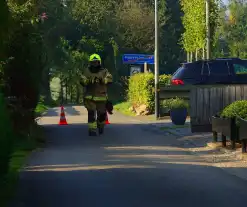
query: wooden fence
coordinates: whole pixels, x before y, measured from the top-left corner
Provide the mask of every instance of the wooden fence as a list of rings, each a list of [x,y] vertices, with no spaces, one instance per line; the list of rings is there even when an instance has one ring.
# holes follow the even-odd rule
[[[232,103],[237,100],[247,100],[247,85],[238,85],[234,84],[230,85],[223,85],[219,84],[217,85],[199,85],[177,86],[168,86],[160,87],[160,101],[171,98],[180,97],[189,100],[190,104],[190,108],[189,111],[190,115],[191,131],[194,132],[212,132],[212,123],[211,121],[212,117],[224,109],[228,105]]]
[[[183,98],[189,100],[190,98],[190,94],[191,86],[183,86],[177,85],[179,86],[166,86],[160,87],[160,93],[159,97],[161,101],[162,100],[178,97]]]
[[[211,120],[212,116],[223,110],[226,106],[237,100],[247,100],[247,85],[209,85],[205,86],[200,86],[192,87],[190,91],[190,112],[191,132],[212,132],[212,127]]]

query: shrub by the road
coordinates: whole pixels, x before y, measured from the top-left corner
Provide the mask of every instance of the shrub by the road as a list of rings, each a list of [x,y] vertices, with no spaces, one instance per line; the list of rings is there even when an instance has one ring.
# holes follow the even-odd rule
[[[132,106],[137,107],[143,104],[147,106],[150,110],[153,109],[154,105],[154,93],[153,89],[154,85],[154,75],[151,73],[146,73],[142,74],[137,74],[133,76],[131,76],[129,80],[128,99]]]
[[[2,176],[7,173],[8,169],[9,162],[11,155],[12,151],[12,147],[14,136],[12,132],[11,125],[11,123],[7,112],[6,107],[3,96],[4,95],[0,94],[0,180]]]
[[[171,75],[167,75],[163,74],[165,75],[160,75],[159,77],[159,81],[161,86],[170,85],[171,81],[171,77],[173,77]]]
[[[19,176],[19,170],[24,163],[26,158],[32,150],[36,148],[38,144],[42,144],[44,141],[43,131],[41,127],[37,125],[34,121],[28,125],[28,134],[20,132],[14,131],[12,127],[14,123],[11,117],[11,113],[15,113],[7,105],[5,102],[4,96],[0,92],[0,196],[0,206],[5,206],[6,202],[11,199],[15,191],[15,189]],[[43,102],[42,97],[35,111],[40,113],[47,109]]]
[[[237,117],[237,118],[239,117],[243,119],[246,119],[247,121],[247,100],[239,100],[241,101],[236,101],[224,108],[224,109],[221,114],[221,117],[228,118],[233,118]]]
[[[128,96],[128,100],[133,107],[137,107],[141,105],[146,105],[148,109],[148,110],[153,111],[154,109],[154,95],[155,97],[154,88],[154,74],[150,73],[141,73],[130,77],[129,81]],[[161,75],[160,78],[160,85],[168,85],[170,82],[171,76],[169,75]]]

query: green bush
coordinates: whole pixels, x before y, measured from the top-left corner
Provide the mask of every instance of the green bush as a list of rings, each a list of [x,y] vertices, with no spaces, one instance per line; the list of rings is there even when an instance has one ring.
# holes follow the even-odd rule
[[[1,93],[0,96],[0,178],[6,173],[7,173],[9,161],[11,156],[12,151],[13,137],[14,137],[12,131],[11,126],[11,122],[7,113],[6,107],[4,101],[3,95]]]
[[[159,77],[160,85],[170,85],[171,83],[171,78],[172,76],[171,75],[167,75],[163,74],[165,75],[160,75]]]
[[[181,98],[175,97],[177,98],[168,99],[163,101],[162,103],[162,107],[170,109],[183,108],[189,109],[189,105],[188,101],[185,100]]]
[[[151,73],[141,73],[130,77],[129,82],[128,95],[128,99],[131,104],[135,107],[136,107],[143,104],[147,105],[147,107],[151,110],[153,110],[154,106],[154,90],[153,92],[154,84],[154,75]]]
[[[239,117],[243,119],[246,119],[247,121],[247,100],[241,100],[239,101],[233,102],[233,103],[224,108],[221,114],[221,117],[226,118],[232,118]]]
[[[143,104],[147,106],[150,111],[153,112],[154,108],[154,95],[155,97],[154,88],[154,74],[150,73],[140,73],[130,77],[129,81],[128,94],[128,101],[133,105],[131,106],[137,107]],[[161,75],[160,78],[160,85],[166,85],[170,84],[171,75]]]

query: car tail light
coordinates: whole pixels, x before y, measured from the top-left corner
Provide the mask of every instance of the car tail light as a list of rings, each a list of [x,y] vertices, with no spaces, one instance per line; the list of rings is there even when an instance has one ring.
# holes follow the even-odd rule
[[[184,85],[184,82],[182,80],[178,79],[174,79],[173,81],[172,79],[172,85]]]

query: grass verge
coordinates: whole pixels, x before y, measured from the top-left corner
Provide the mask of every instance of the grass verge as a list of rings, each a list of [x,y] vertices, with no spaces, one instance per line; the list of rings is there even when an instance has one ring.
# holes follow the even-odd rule
[[[35,110],[35,113],[37,117],[41,115],[48,110],[49,107],[45,105],[45,104],[40,102],[40,104],[39,102]]]
[[[39,147],[43,146],[45,142],[44,137],[43,130],[41,126],[35,125],[32,130],[32,136],[29,137],[24,139],[24,138],[16,140],[15,143],[9,164],[9,168],[8,172],[0,181],[0,206],[7,206],[8,202],[14,197],[16,190],[19,178],[19,174],[21,169],[25,164],[27,158],[31,153],[31,152]]]
[[[162,130],[175,129],[183,128],[187,128],[191,125],[187,124],[184,124],[186,125],[178,125],[170,126],[166,126],[159,128]]]
[[[15,140],[13,148],[13,152],[10,159],[9,164],[9,168],[7,173],[4,177],[0,177],[0,206],[2,207],[7,206],[8,202],[14,197],[16,190],[19,178],[19,174],[21,169],[25,163],[25,162],[27,158],[33,150],[37,149],[38,147],[42,147],[45,142],[44,138],[43,129],[42,127],[37,125],[38,124],[32,124],[34,125],[30,127],[30,132],[29,136],[25,136],[19,137]],[[39,103],[35,111],[36,112],[36,116],[38,116],[45,112],[48,108],[48,107],[41,103]]]
[[[48,108],[54,107],[58,106],[58,103],[56,101],[52,100],[52,104],[51,102],[50,105],[46,105],[43,100],[41,100],[36,107],[35,112],[36,117],[40,116],[48,110]]]
[[[120,112],[126,115],[131,116],[135,116],[135,113],[132,112],[128,109],[132,106],[131,105],[130,103],[125,101],[125,102],[116,103],[114,106],[114,108],[115,110]]]
[[[27,158],[33,150],[34,150],[39,147],[42,147],[44,143],[44,139],[43,130],[41,126],[35,126],[32,130],[33,135],[28,138],[16,140],[15,143],[9,164],[9,169],[7,174],[1,179],[0,180],[0,206],[7,206],[8,202],[14,197],[16,190],[19,178],[19,174],[21,169],[25,164]]]

